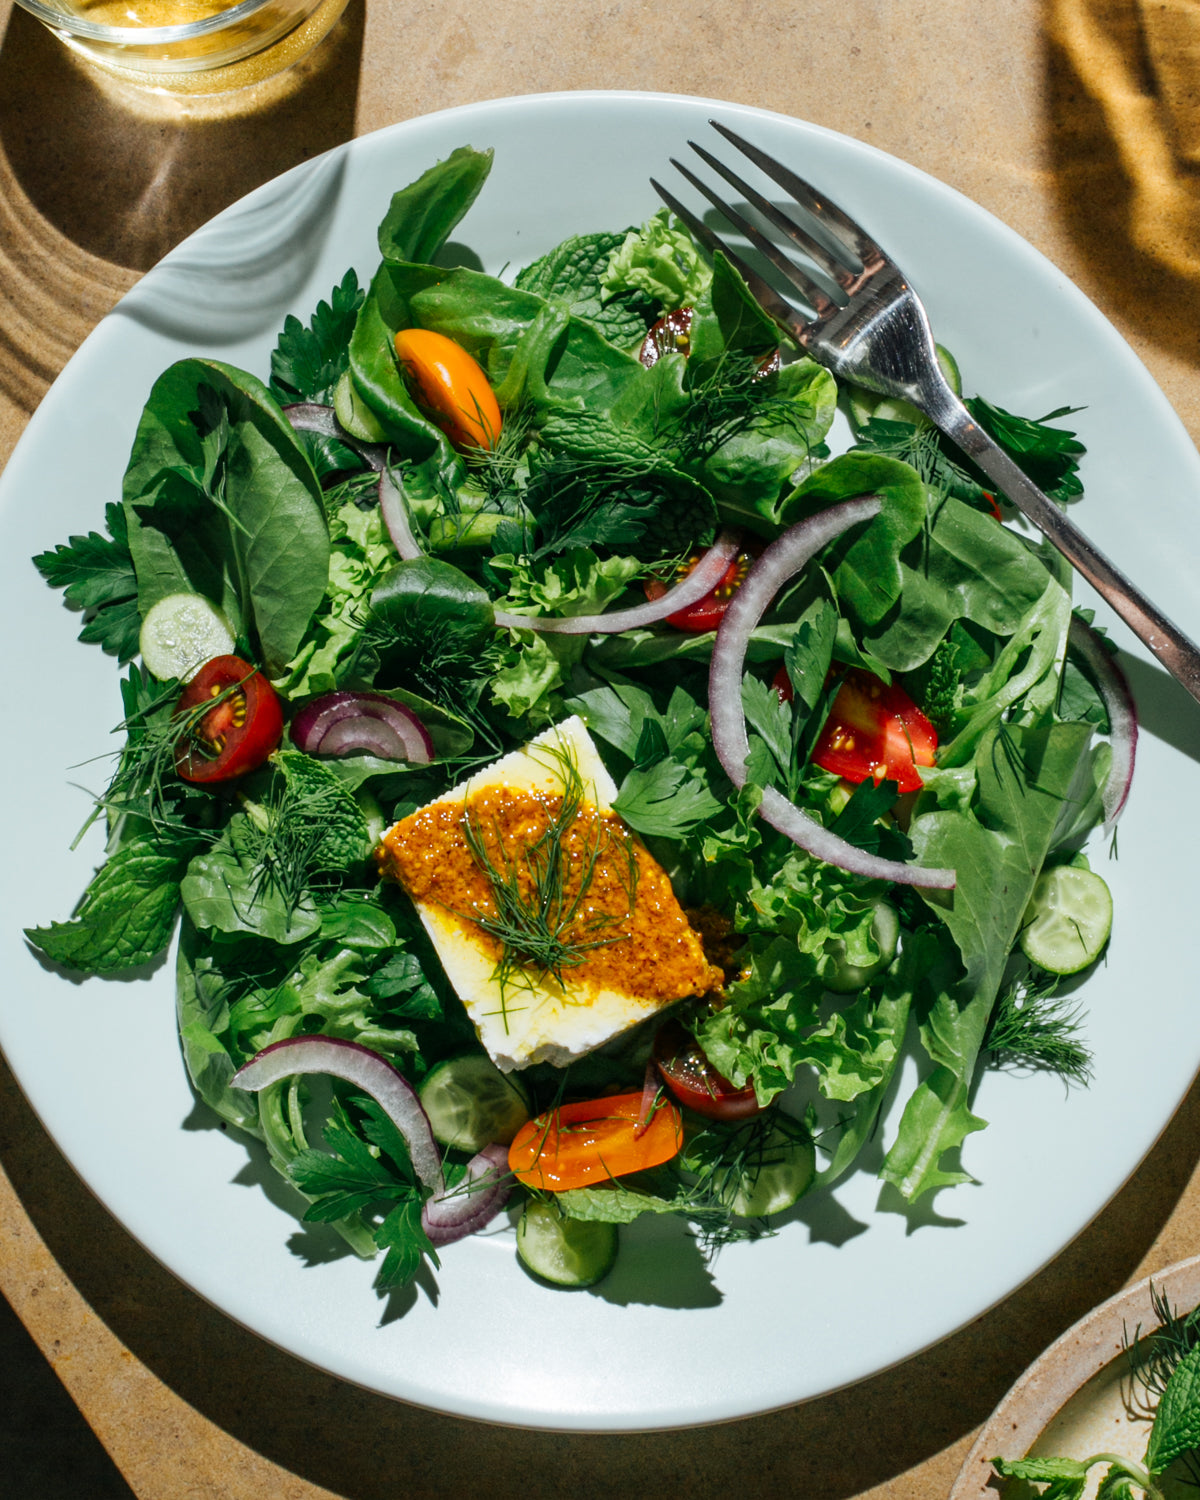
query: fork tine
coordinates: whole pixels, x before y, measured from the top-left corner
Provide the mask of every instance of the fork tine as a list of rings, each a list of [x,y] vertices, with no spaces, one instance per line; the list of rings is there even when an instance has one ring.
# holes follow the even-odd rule
[[[782,164],[715,119],[710,124],[726,139],[790,194],[797,203],[828,229],[835,239],[857,256],[865,264],[886,262],[887,258],[865,230],[836,205],[821,196],[816,189]]]
[[[746,236],[813,308],[819,318],[836,311],[838,306],[823,288],[793,263],[764,235],[741,214],[717,195],[683,163],[671,157],[671,164],[737,229]]]
[[[820,269],[845,290],[853,286],[859,267],[848,267],[846,259],[834,256],[829,249],[730,168],[696,142],[689,140],[688,145],[736,190],[741,193],[762,216],[809,256]],[[772,243],[763,237],[755,235],[754,242],[758,247],[784,275],[790,277],[793,268],[790,262],[786,262]],[[844,249],[839,255],[845,258]]]
[[[798,332],[802,331],[804,321],[779,293],[756,272],[656,179],[650,178],[651,185],[665,204],[691,231],[697,240],[712,253],[720,251],[743,277],[753,295],[770,315]]]

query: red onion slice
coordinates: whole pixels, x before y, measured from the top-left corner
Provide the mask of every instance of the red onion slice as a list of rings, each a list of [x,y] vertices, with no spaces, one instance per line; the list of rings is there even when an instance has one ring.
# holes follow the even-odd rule
[[[282,407],[283,412],[294,430],[310,432],[322,436],[338,439],[359,454],[370,467],[381,472],[385,467],[387,452],[386,445],[366,443],[348,434],[338,421],[332,407],[314,403],[295,403]]]
[[[564,617],[533,617],[496,611],[495,624],[511,629],[528,629],[541,632],[571,634],[615,633],[654,624],[700,600],[719,583],[739,550],[741,536],[735,531],[724,530],[719,534],[714,544],[700,559],[690,573],[658,599],[630,608],[601,614]]]
[[[423,556],[424,552],[415,534],[407,504],[399,488],[392,479],[389,469],[385,467],[381,470],[378,490],[381,513],[386,527],[400,557],[406,561],[413,561]]]
[[[508,1166],[507,1148],[496,1143],[483,1148],[467,1165],[466,1175],[455,1187],[443,1189],[427,1200],[422,1209],[422,1226],[433,1245],[440,1247],[466,1237],[486,1226],[504,1207],[512,1191],[513,1178]]]
[[[1135,767],[1138,727],[1136,706],[1126,677],[1096,631],[1077,615],[1072,615],[1068,637],[1070,646],[1078,652],[1088,669],[1103,700],[1109,721],[1112,765],[1101,796],[1106,828],[1111,828],[1122,812],[1128,798]]]
[[[731,599],[718,628],[710,669],[709,704],[714,749],[727,775],[737,789],[745,785],[749,742],[741,695],[744,664],[750,636],[781,587],[805,567],[820,550],[851,527],[875,517],[882,507],[878,496],[868,495],[834,505],[795,525],[765,549]],[[764,820],[815,857],[862,877],[936,889],[952,889],[955,884],[955,871],[885,860],[861,850],[827,830],[771,786],[765,788],[759,811]]]
[[[438,1193],[443,1187],[441,1158],[427,1117],[412,1086],[382,1055],[351,1041],[323,1036],[296,1036],[271,1044],[233,1075],[232,1086],[255,1093],[292,1075],[322,1073],[346,1080],[374,1098],[405,1139],[414,1171],[421,1181]]]
[[[434,758],[433,740],[421,720],[404,704],[383,694],[342,690],[323,695],[304,705],[292,721],[291,736],[298,749],[308,754],[333,757],[359,753],[367,753],[394,760],[423,765],[431,763]]]

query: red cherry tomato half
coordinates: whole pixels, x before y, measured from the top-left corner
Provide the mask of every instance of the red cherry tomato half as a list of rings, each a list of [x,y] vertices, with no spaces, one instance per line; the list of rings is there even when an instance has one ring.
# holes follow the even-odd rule
[[[654,1062],[664,1082],[681,1104],[706,1117],[726,1121],[741,1120],[759,1113],[761,1109],[753,1087],[738,1088],[713,1068],[697,1042],[678,1021],[668,1021],[658,1032],[654,1047]]]
[[[693,604],[666,617],[667,622],[678,629],[691,632],[706,632],[717,628],[728,606],[729,600],[744,580],[750,568],[763,549],[760,542],[752,538],[744,541],[718,584],[707,594]],[[672,584],[664,580],[651,578],[643,587],[649,600],[661,598]],[[692,571],[699,559],[698,555],[689,558],[677,577],[682,578]]]
[[[794,690],[785,665],[781,664],[777,670],[772,680],[772,686],[777,693],[781,703],[790,703],[794,697]]]
[[[678,352],[686,357],[690,348],[690,332],[693,315],[692,307],[682,307],[661,317],[651,326],[639,351],[639,360],[646,367],[652,367],[661,356],[669,352]]]
[[[856,668],[846,672],[811,758],[815,764],[856,784],[870,777],[897,781],[901,793],[919,790],[923,784],[916,766],[933,766],[937,744],[936,730],[906,692],[896,684],[886,685],[871,674]]]
[[[636,1132],[644,1101],[641,1092],[562,1105],[524,1124],[509,1148],[508,1163],[516,1178],[527,1186],[559,1192],[609,1180],[661,1164],[677,1155],[683,1144],[682,1119],[679,1110],[668,1101],[659,1101],[640,1136]]]
[[[189,717],[189,728],[176,747],[175,767],[181,777],[196,784],[228,780],[261,766],[280,743],[283,727],[282,709],[276,692],[256,668],[235,656],[225,655],[209,660],[187,685],[174,710],[175,718]],[[214,699],[213,707],[196,720],[196,711]]]

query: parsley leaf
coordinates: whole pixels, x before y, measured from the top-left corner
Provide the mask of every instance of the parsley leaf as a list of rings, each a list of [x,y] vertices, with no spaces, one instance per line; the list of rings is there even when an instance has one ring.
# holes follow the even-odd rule
[[[328,1153],[306,1148],[289,1163],[286,1172],[296,1186],[314,1200],[304,1217],[307,1222],[331,1222],[362,1212],[383,1200],[393,1205],[373,1231],[376,1245],[386,1252],[374,1285],[382,1291],[405,1285],[415,1275],[425,1254],[437,1265],[437,1255],[421,1224],[422,1190],[412,1177],[407,1148],[396,1127],[373,1099],[359,1097],[355,1102],[366,1117],[361,1128],[371,1145],[355,1131],[344,1108],[338,1107],[336,1116],[327,1123],[324,1134]]]
[[[626,775],[612,809],[637,831],[645,835],[679,839],[684,837],[700,824],[722,810],[724,804],[713,795],[694,768],[672,758],[647,767],[636,767]]]
[[[141,621],[137,603],[137,583],[127,538],[126,519],[121,505],[112,503],[106,506],[107,537],[94,531],[69,537],[68,542],[36,556],[32,561],[50,585],[64,589],[67,606],[84,611],[87,616],[79,639],[97,644],[124,663],[136,655]]]
[[[307,328],[293,315],[288,315],[271,358],[271,393],[284,405],[298,401],[311,401],[329,404],[338,381],[349,366],[349,341],[365,294],[359,287],[355,271],[352,267],[332,293],[330,302],[319,302]]]

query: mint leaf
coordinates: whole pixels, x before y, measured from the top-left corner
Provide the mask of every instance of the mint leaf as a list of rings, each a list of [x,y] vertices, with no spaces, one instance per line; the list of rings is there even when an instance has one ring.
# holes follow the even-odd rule
[[[137,583],[127,537],[126,521],[122,506],[110,503],[106,507],[107,537],[94,531],[69,537],[68,542],[32,558],[36,568],[51,585],[63,589],[67,605],[88,613],[79,639],[97,644],[124,663],[137,653],[141,619],[137,603]]]
[[[337,382],[349,366],[349,342],[364,294],[359,287],[355,271],[352,267],[331,294],[330,302],[320,301],[306,328],[295,315],[288,315],[271,358],[271,392],[284,405],[302,400],[330,405]]]
[[[657,315],[659,302],[642,290],[628,289],[614,294],[605,289],[602,280],[612,256],[624,244],[626,232],[574,235],[517,274],[515,286],[564,305],[573,316],[589,323],[618,347],[626,348],[643,340],[649,325]]]
[[[1180,1456],[1200,1446],[1200,1346],[1196,1346],[1182,1358],[1170,1377],[1159,1403],[1146,1454],[1146,1465],[1155,1473],[1162,1473]]]
[[[26,937],[53,961],[83,973],[111,973],[135,967],[156,957],[169,941],[180,896],[180,883],[198,841],[152,832],[132,838],[112,855],[93,878],[72,921],[26,930]]]

